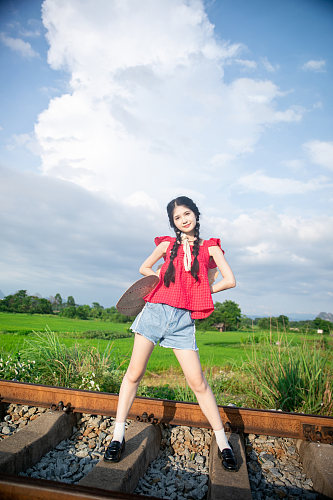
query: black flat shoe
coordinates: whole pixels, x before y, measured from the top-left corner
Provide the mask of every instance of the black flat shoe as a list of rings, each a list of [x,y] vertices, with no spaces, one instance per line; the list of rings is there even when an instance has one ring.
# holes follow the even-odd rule
[[[116,441],[112,441],[108,447],[104,455],[104,461],[113,462],[119,462],[121,457],[121,455],[125,447],[125,441],[124,438],[122,442]]]
[[[220,449],[218,449],[218,456],[222,461],[222,465],[226,471],[237,471],[238,467],[237,460],[233,452],[233,450],[231,444],[229,443],[229,444],[231,448],[232,449],[226,448],[223,449],[221,453]]]

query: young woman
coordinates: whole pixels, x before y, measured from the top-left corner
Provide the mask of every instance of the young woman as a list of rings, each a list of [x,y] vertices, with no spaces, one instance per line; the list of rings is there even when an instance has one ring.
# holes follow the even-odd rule
[[[223,467],[228,470],[237,470],[237,462],[225,434],[215,398],[203,374],[199,358],[195,337],[195,319],[204,318],[210,315],[214,309],[211,294],[234,287],[235,283],[234,275],[225,258],[219,239],[201,240],[199,233],[199,219],[200,213],[195,203],[189,197],[181,196],[168,203],[167,209],[170,225],[175,231],[176,237],[155,237],[156,248],[140,267],[140,273],[145,276],[157,274],[153,269],[154,264],[163,257],[165,261],[160,271],[158,284],[145,298],[146,304],[130,328],[136,333],[131,359],[120,389],[114,433],[112,441],[107,449],[104,458],[107,461],[119,462],[124,446],[125,421],[136,394],[139,383],[143,376],[150,356],[157,341],[163,347],[172,348],[180,364],[189,385],[195,394],[200,407],[210,424],[215,434]],[[217,266],[224,278],[216,284],[209,285],[208,271]]]

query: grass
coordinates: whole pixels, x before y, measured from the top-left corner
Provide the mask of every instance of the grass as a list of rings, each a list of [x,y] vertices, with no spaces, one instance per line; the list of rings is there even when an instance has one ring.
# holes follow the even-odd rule
[[[256,330],[253,332],[205,332],[197,331],[196,336],[202,366],[218,403],[224,405],[231,403],[241,406],[261,408],[272,408],[309,413],[331,415],[333,411],[332,392],[332,338],[327,336],[290,333],[284,335]],[[109,333],[120,335],[128,333],[129,324],[117,324],[95,320],[87,321],[50,316],[0,313],[0,330],[9,332],[0,334],[0,349],[3,353],[0,365],[0,377],[25,381],[25,377],[34,377],[30,381],[56,385],[100,390],[108,392],[118,392],[123,372],[128,364],[132,349],[134,337],[116,338],[111,342],[102,337]],[[195,402],[195,396],[187,385],[172,350],[156,346],[149,361],[146,374],[139,387],[138,395]],[[56,326],[58,333],[53,333],[47,325]],[[38,333],[38,325],[43,327]]]
[[[249,376],[249,383],[245,387],[246,394],[251,397],[256,407],[280,409],[284,411],[292,411],[328,415],[333,415],[333,391],[332,387],[333,379],[332,371],[329,365],[332,360],[332,354],[323,343],[320,348],[314,344],[310,346],[304,340],[300,345],[292,346],[287,336],[283,335],[277,345],[267,342],[263,345],[264,356],[259,357],[255,345],[244,366],[244,373]]]
[[[0,332],[17,333],[24,334],[35,331],[42,331],[48,328],[54,332],[64,333],[67,332],[84,332],[88,330],[95,330],[121,332],[126,332],[131,323],[116,323],[94,319],[85,320],[64,318],[55,315],[29,314],[21,314],[0,312]]]
[[[120,368],[124,360],[118,361],[113,350],[113,346],[110,341],[103,352],[91,346],[73,345],[69,347],[63,344],[58,335],[50,330],[42,332],[36,332],[26,338],[21,351],[11,355],[2,353],[0,357],[0,378],[15,379],[19,381],[39,383],[63,387],[86,389],[108,392],[118,392],[120,386],[122,375]]]
[[[120,324],[98,320],[83,320],[63,318],[51,315],[37,315],[6,313],[1,312],[0,317],[0,332],[6,331],[9,333],[0,333],[0,346],[3,351],[16,352],[22,349],[25,341],[29,338],[34,331],[44,331],[48,329],[58,333],[60,342],[69,347],[76,345],[95,348],[102,354],[110,342],[102,338],[77,338],[78,334],[90,331],[113,332],[120,334],[128,333],[129,323]],[[217,367],[231,369],[240,368],[245,361],[253,346],[250,341],[252,336],[250,332],[228,332],[220,333],[216,331],[203,332],[197,331],[196,336],[201,362],[204,368]],[[159,372],[167,371],[171,368],[180,372],[180,368],[171,348],[167,349],[157,346],[154,350],[148,364],[148,372]],[[133,344],[134,336],[127,338],[112,339],[114,353],[118,359],[124,359],[130,356]],[[304,336],[296,333],[288,334],[288,340],[291,345],[301,344],[304,339],[310,344],[320,340],[321,336],[315,335]],[[270,334],[266,331],[256,330],[255,335],[258,340],[259,357],[264,352],[263,343]],[[275,333],[271,337],[271,342],[276,342],[281,337]],[[128,361],[121,367],[125,370]],[[327,341],[332,343],[333,338]]]

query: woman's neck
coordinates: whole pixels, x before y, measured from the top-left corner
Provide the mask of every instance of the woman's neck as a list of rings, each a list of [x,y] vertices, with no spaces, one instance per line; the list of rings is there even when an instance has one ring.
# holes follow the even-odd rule
[[[182,240],[183,240],[187,239],[190,245],[190,246],[194,246],[193,245],[196,240],[194,234],[186,234],[182,233]],[[200,237],[199,242],[200,247],[203,243],[203,241]]]
[[[195,240],[196,239],[194,235],[194,231],[193,233],[182,233],[182,239],[186,239],[191,243],[193,243]]]

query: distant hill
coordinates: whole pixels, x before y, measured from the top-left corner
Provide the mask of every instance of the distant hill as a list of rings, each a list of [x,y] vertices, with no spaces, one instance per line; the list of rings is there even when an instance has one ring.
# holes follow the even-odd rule
[[[5,296],[2,291],[1,289],[0,291],[0,299],[3,299]]]
[[[285,313],[285,317],[286,315],[288,317],[290,321],[300,321],[313,320],[317,317],[315,314],[307,313]],[[248,317],[252,319],[260,318],[265,317],[269,317],[269,315],[264,315],[260,314],[256,315],[250,314],[252,315],[245,315]],[[275,315],[278,316],[278,314]]]
[[[320,312],[318,315],[318,317],[324,320],[329,321],[333,323],[333,315],[332,313]]]

